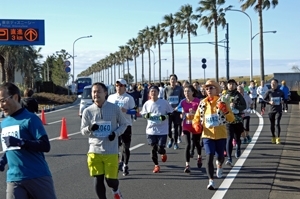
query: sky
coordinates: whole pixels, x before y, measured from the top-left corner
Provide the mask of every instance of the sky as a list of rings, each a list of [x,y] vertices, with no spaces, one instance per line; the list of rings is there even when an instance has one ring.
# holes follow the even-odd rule
[[[73,51],[73,42],[79,37],[91,35],[93,37],[76,40],[74,47],[74,69],[75,76],[106,56],[119,50],[119,46],[126,45],[129,39],[137,37],[138,32],[146,27],[156,25],[163,22],[163,15],[177,12],[183,4],[189,4],[193,6],[194,12],[199,5],[197,0],[153,0],[149,1],[143,0],[111,0],[107,1],[101,0],[54,0],[50,1],[30,0],[26,1],[14,0],[1,0],[1,19],[36,19],[45,20],[45,45],[36,47],[42,47],[41,53],[44,57],[43,62],[47,56],[63,49],[72,55]],[[275,72],[294,72],[290,69],[295,65],[300,66],[300,56],[299,49],[300,39],[299,35],[300,29],[299,14],[300,0],[279,0],[279,4],[275,9],[271,8],[263,12],[263,19],[264,31],[276,31],[276,33],[264,33],[264,42],[265,74],[271,74]],[[229,24],[229,41],[230,77],[245,76],[250,76],[250,27],[249,18],[241,12],[226,12],[226,19]],[[204,77],[201,60],[207,58],[207,67],[205,71],[206,78],[215,78],[215,64],[214,45],[208,44],[192,44],[192,79],[199,79]],[[180,80],[188,79],[188,44],[175,44],[175,72]],[[161,59],[167,59],[162,61],[162,78],[171,75],[172,60],[171,45],[165,44],[161,48],[162,52]],[[252,39],[253,48],[253,75],[260,75],[259,57],[259,35]],[[206,29],[199,26],[196,36],[192,36],[191,42],[214,42],[214,32],[208,34]],[[226,51],[224,47],[219,47],[219,77],[226,77]],[[250,7],[246,12],[252,20],[252,36],[259,32],[258,14]],[[241,10],[239,0],[228,0],[224,6],[232,5],[234,9]],[[225,39],[226,29],[218,28],[219,41]],[[137,57],[138,68],[138,82],[141,78],[141,57]],[[187,37],[175,36],[175,42],[187,42]],[[145,77],[148,77],[148,56],[145,60]],[[155,79],[158,79],[158,62],[154,70],[152,65],[152,74],[155,69]],[[130,62],[130,73],[134,76],[134,62]],[[158,61],[158,48],[151,48],[155,54],[156,61]]]

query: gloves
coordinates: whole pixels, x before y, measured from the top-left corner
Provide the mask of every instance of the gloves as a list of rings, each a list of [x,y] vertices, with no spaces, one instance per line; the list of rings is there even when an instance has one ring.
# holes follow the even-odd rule
[[[114,140],[116,135],[115,132],[112,132],[108,137],[109,141],[113,141]]]
[[[3,137],[5,143],[7,147],[14,146],[21,146],[23,141],[20,139],[16,138],[12,136],[6,136],[8,137]]]
[[[5,169],[5,165],[7,164],[7,160],[6,155],[5,153],[0,159],[0,170],[2,173]]]
[[[152,113],[146,113],[144,116],[145,119],[149,119],[150,118],[150,114]]]
[[[202,127],[203,126],[198,123],[195,123],[192,125],[196,133],[201,133],[203,129]]]
[[[168,118],[164,115],[160,115],[159,119],[162,121],[166,120]]]
[[[135,109],[128,109],[126,113],[127,114],[131,115],[135,115],[137,113]]]
[[[217,106],[221,112],[225,113],[223,114],[228,114],[229,112],[229,110],[228,110],[226,105],[225,102],[218,102]]]
[[[98,126],[95,122],[94,124],[91,124],[88,129],[90,131],[94,131],[99,129],[99,124]]]

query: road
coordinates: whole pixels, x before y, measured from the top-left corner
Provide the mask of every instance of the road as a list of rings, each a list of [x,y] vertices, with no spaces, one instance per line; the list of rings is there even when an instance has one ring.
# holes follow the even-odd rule
[[[266,114],[261,119],[258,114],[252,114],[250,127],[251,135],[255,134],[253,141],[248,145],[242,144],[243,153],[238,161],[234,158],[235,167],[224,166],[223,179],[215,179],[216,187],[220,188],[214,192],[206,189],[208,182],[207,176],[205,170],[205,165],[200,169],[196,168],[196,159],[191,160],[191,167],[192,171],[189,175],[183,172],[185,164],[184,154],[185,142],[181,143],[178,150],[167,149],[168,159],[166,163],[160,163],[161,167],[161,173],[152,174],[153,164],[150,157],[150,148],[146,143],[145,129],[146,121],[141,118],[134,122],[130,162],[129,163],[130,174],[124,177],[119,173],[120,185],[120,189],[125,199],[135,199],[139,198],[148,199],[158,198],[156,199],[171,198],[177,199],[186,198],[223,198],[238,199],[242,198],[247,199],[257,198],[264,199],[269,197],[280,160],[284,145],[275,145],[270,143],[269,121]],[[89,177],[86,160],[86,154],[88,150],[88,138],[80,134],[80,119],[78,116],[78,105],[63,109],[46,113],[46,123],[45,127],[51,142],[51,151],[45,154],[48,163],[52,174],[58,199],[93,199],[97,198],[93,187],[93,178]],[[59,140],[62,116],[66,118],[69,140]],[[282,142],[284,143],[288,125],[290,118],[290,114],[283,114],[282,121]],[[0,198],[5,198],[6,179],[5,172],[0,172]],[[111,190],[107,189],[107,197],[112,198]]]

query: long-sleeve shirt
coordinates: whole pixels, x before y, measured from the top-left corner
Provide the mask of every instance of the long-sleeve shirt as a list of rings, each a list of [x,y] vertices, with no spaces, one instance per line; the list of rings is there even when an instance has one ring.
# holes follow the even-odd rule
[[[272,104],[269,112],[275,113],[273,112],[282,112],[282,105],[281,101],[285,99],[283,91],[279,90],[281,89],[276,88],[275,90],[272,89],[268,90],[264,97],[264,100],[267,102],[273,101],[273,106]]]
[[[177,85],[174,88],[170,86],[167,86],[164,90],[164,99],[167,100],[172,107],[175,108],[177,107],[181,100],[185,98],[183,90],[183,88]]]
[[[108,154],[118,154],[118,136],[124,133],[127,127],[127,122],[119,107],[116,105],[106,101],[101,108],[94,104],[90,106],[83,111],[81,123],[81,133],[84,135],[89,135],[89,153]],[[90,131],[88,127],[95,123],[99,124],[99,129],[95,131]],[[114,140],[110,141],[107,136],[113,131],[116,135]]]

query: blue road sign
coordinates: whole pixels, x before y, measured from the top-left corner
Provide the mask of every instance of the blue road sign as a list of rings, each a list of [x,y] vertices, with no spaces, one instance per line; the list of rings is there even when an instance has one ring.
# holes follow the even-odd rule
[[[44,20],[32,20],[6,19],[0,19],[0,45],[45,45],[45,39]]]
[[[69,73],[71,70],[71,68],[69,67],[65,67],[65,72]]]

